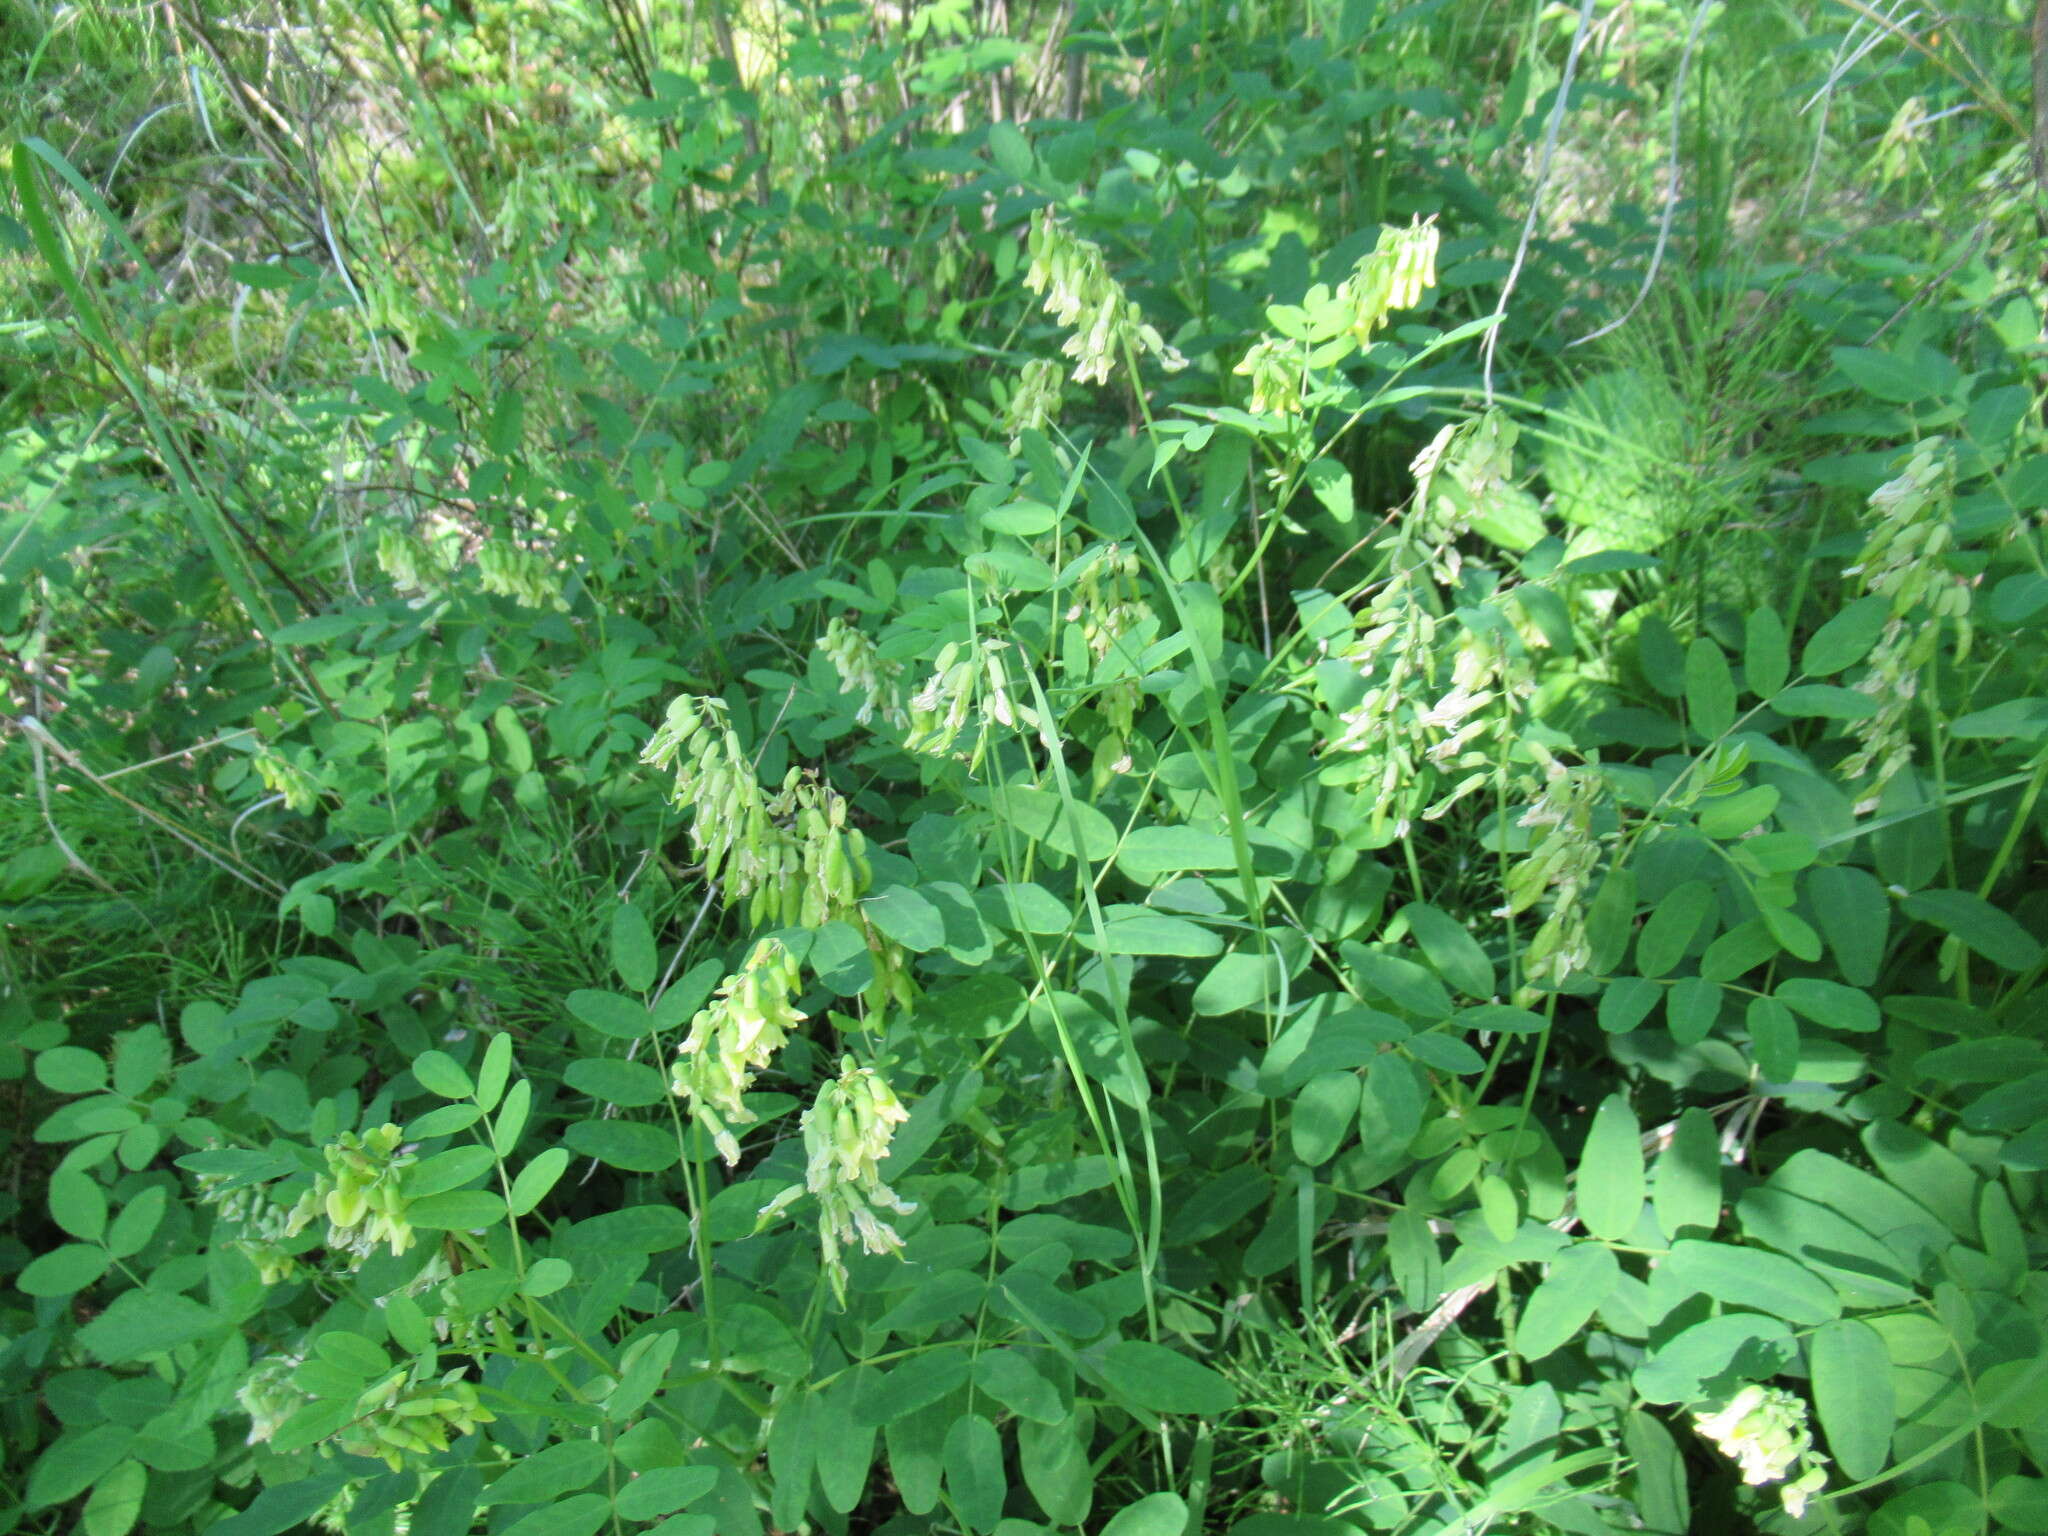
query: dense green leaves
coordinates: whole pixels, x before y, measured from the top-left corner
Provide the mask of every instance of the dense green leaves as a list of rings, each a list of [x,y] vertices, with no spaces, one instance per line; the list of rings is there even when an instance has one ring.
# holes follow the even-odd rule
[[[0,422],[0,649],[15,659],[0,779],[0,1073],[17,1113],[0,1291],[0,1470],[28,1528],[268,1536],[302,1528],[535,1536],[856,1528],[1151,1535],[1770,1527],[1786,1485],[1731,1461],[1730,1403],[1815,1429],[1842,1533],[2042,1528],[2039,1262],[2048,1140],[2040,1027],[2042,473],[2026,221],[1993,196],[2026,62],[1963,9],[1927,56],[1895,50],[1787,154],[1783,38],[1647,11],[1591,49],[1562,10],[1508,46],[1453,8],[936,7],[750,18],[584,6],[293,16],[244,0],[170,76],[134,18],[22,15],[37,88],[0,220],[8,412]],[[1535,198],[1568,241],[1513,242],[1552,131],[1583,187],[1625,186],[1680,144],[1684,186],[1714,192],[1670,229]],[[1871,194],[1813,234],[1772,198],[1877,143]],[[139,98],[255,103],[130,129]],[[1800,34],[1813,58],[1855,51],[1842,16]],[[351,66],[304,90],[299,57]]]

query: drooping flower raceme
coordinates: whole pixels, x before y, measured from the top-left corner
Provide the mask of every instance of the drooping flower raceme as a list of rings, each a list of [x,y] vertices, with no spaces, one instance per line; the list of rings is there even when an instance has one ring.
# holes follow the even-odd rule
[[[885,1078],[845,1057],[839,1078],[826,1083],[803,1118],[802,1129],[807,1158],[804,1184],[789,1186],[761,1209],[764,1224],[807,1191],[819,1199],[822,1260],[839,1301],[844,1302],[846,1274],[841,1249],[857,1242],[867,1254],[900,1253],[903,1241],[878,1211],[909,1214],[917,1207],[901,1199],[880,1177],[880,1163],[887,1157],[895,1129],[909,1117]]]
[[[1869,531],[1858,561],[1842,574],[1858,578],[1867,593],[1888,598],[1891,616],[1867,659],[1867,669],[1855,687],[1876,705],[1874,712],[1845,728],[1859,746],[1840,766],[1845,778],[1873,777],[1858,810],[1873,808],[1884,785],[1911,761],[1914,753],[1908,721],[1922,671],[1935,655],[1944,618],[1957,622],[1957,661],[1966,657],[1972,637],[1968,581],[1949,570],[1941,558],[1953,540],[1949,516],[1953,501],[1954,464],[1952,454],[1941,438],[1920,442],[1903,471],[1869,497]]]
[[[898,696],[901,663],[882,659],[871,637],[835,615],[816,645],[831,663],[841,682],[840,692],[854,694],[860,700],[855,716],[856,723],[868,725],[878,713],[890,724],[901,725],[908,722]]]
[[[380,1242],[388,1245],[393,1256],[403,1254],[413,1243],[414,1232],[404,1213],[409,1202],[400,1189],[401,1171],[415,1160],[398,1150],[404,1134],[396,1124],[387,1124],[363,1133],[342,1133],[324,1148],[327,1169],[293,1208],[286,1222],[286,1235],[294,1236],[322,1214],[328,1222],[327,1246],[364,1260]]]
[[[395,1473],[409,1464],[445,1452],[452,1441],[497,1418],[493,1412],[481,1404],[476,1389],[457,1368],[436,1379],[413,1380],[410,1368],[395,1372],[370,1387],[356,1400],[356,1418],[337,1434],[339,1448],[354,1455],[380,1459]]]
[[[708,878],[715,879],[732,851],[760,845],[768,831],[768,816],[758,779],[729,723],[726,704],[715,698],[683,693],[669,705],[665,719],[641,753],[641,762],[658,769],[675,768],[675,780],[669,796],[678,807],[692,811],[690,837]],[[734,893],[728,886],[729,901],[751,892]]]
[[[1437,281],[1436,260],[1439,238],[1435,223],[1418,219],[1405,228],[1383,227],[1372,252],[1360,260],[1337,294],[1340,303],[1348,312],[1350,333],[1357,346],[1364,348],[1393,311],[1414,307]]]
[[[737,1163],[740,1148],[731,1127],[752,1123],[757,1118],[742,1100],[757,1073],[767,1067],[804,1016],[793,1004],[802,982],[798,962],[775,939],[758,942],[742,969],[722,982],[713,1001],[696,1014],[671,1070],[671,1090],[687,1100],[694,1118],[708,1130],[727,1165]]]
[[[1024,364],[1010,394],[1001,422],[1012,454],[1019,450],[1025,431],[1045,432],[1057,422],[1063,404],[1062,367],[1051,359],[1032,359]]]
[[[1694,1416],[1695,1429],[1738,1466],[1745,1483],[1754,1486],[1785,1481],[1779,1492],[1786,1511],[1795,1519],[1803,1515],[1809,1498],[1826,1483],[1825,1460],[1813,1452],[1805,1402],[1789,1391],[1752,1384],[1741,1389],[1721,1410]],[[1801,1475],[1786,1482],[1797,1463]]]
[[[1186,366],[1186,359],[1160,336],[1110,272],[1102,248],[1076,234],[1049,206],[1034,215],[1027,239],[1029,262],[1024,285],[1034,293],[1044,295],[1044,309],[1062,325],[1075,328],[1062,350],[1077,363],[1073,376],[1077,383],[1104,382],[1129,350],[1143,349],[1170,372]]]
[[[1542,793],[1517,821],[1519,827],[1540,830],[1542,837],[1508,873],[1506,913],[1524,912],[1547,894],[1552,907],[1522,956],[1523,992],[1517,1001],[1526,1005],[1538,984],[1558,981],[1592,963],[1592,949],[1587,927],[1588,894],[1601,858],[1601,844],[1594,825],[1595,812],[1605,798],[1605,788],[1595,767],[1568,767],[1553,760],[1545,761],[1546,783]]]

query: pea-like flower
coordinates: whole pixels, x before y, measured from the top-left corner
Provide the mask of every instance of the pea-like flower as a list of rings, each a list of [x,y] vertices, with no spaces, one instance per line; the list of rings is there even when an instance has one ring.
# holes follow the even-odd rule
[[[1825,1485],[1824,1459],[1814,1454],[1805,1403],[1789,1391],[1752,1384],[1741,1389],[1720,1411],[1695,1415],[1694,1427],[1738,1467],[1746,1484],[1757,1486],[1786,1480],[1798,1464],[1801,1473],[1780,1490],[1781,1501],[1789,1514],[1798,1519],[1812,1495]]]
[[[806,1016],[793,1005],[801,984],[799,963],[775,939],[758,942],[742,969],[722,982],[713,1001],[696,1014],[671,1070],[671,1090],[688,1101],[693,1117],[709,1130],[727,1165],[737,1163],[740,1148],[731,1128],[751,1123],[757,1118],[743,1100],[757,1073],[770,1065],[792,1031]]]
[[[900,1253],[903,1241],[878,1211],[909,1214],[917,1207],[899,1198],[880,1176],[880,1164],[888,1155],[895,1128],[909,1116],[884,1078],[844,1057],[840,1077],[825,1084],[801,1122],[807,1160],[804,1184],[789,1186],[761,1209],[760,1218],[765,1224],[807,1191],[817,1198],[822,1261],[837,1297],[844,1304],[846,1276],[842,1248],[857,1242],[867,1254]]]
[[[1034,215],[1026,242],[1030,259],[1024,283],[1031,292],[1044,295],[1044,309],[1062,325],[1075,328],[1062,350],[1076,362],[1075,382],[1107,382],[1112,369],[1129,351],[1144,350],[1170,372],[1185,367],[1186,359],[1160,336],[1110,272],[1102,248],[1076,234],[1050,207]]]
[[[398,1151],[404,1133],[396,1124],[386,1124],[361,1134],[343,1133],[323,1149],[327,1169],[293,1208],[286,1223],[286,1236],[294,1236],[322,1214],[328,1222],[327,1246],[363,1260],[382,1242],[394,1256],[403,1254],[413,1243],[414,1231],[404,1215],[409,1202],[400,1189],[401,1172],[414,1161],[412,1155]]]

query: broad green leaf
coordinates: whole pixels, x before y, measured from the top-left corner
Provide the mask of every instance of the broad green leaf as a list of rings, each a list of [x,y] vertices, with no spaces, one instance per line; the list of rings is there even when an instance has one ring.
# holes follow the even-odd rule
[[[1361,1080],[1355,1071],[1335,1071],[1314,1076],[1296,1094],[1289,1118],[1291,1144],[1298,1160],[1309,1167],[1319,1166],[1338,1151],[1358,1120],[1361,1096]]]
[[[1676,1240],[1663,1266],[1667,1278],[1675,1285],[1713,1297],[1729,1305],[1755,1309],[1797,1324],[1812,1325],[1830,1321],[1840,1315],[1840,1302],[1826,1282],[1798,1262],[1767,1250],[1693,1239]]]
[[[1736,792],[1702,801],[1697,812],[1697,824],[1702,834],[1718,841],[1729,841],[1740,838],[1762,825],[1776,811],[1781,795],[1777,787],[1760,783]]]
[[[1397,914],[1406,924],[1431,965],[1446,982],[1465,996],[1484,999],[1492,996],[1497,988],[1494,968],[1481,946],[1462,922],[1437,908],[1420,902],[1409,902]]]
[[[1747,1003],[1746,1018],[1752,1053],[1758,1069],[1768,1081],[1787,1084],[1797,1077],[1800,1058],[1800,1039],[1797,1021],[1790,1009],[1773,997],[1754,997]]]
[[[1888,1459],[1895,1422],[1895,1406],[1891,1362],[1882,1338],[1868,1324],[1854,1319],[1838,1319],[1818,1328],[1807,1341],[1815,1408],[1829,1449],[1847,1479],[1859,1480],[1876,1475]]]
[[[99,1092],[108,1084],[108,1062],[97,1053],[67,1044],[42,1051],[35,1057],[35,1074],[38,1082],[52,1091],[69,1095],[81,1095]]]
[[[1673,1239],[1689,1232],[1710,1233],[1718,1226],[1722,1193],[1722,1175],[1719,1137],[1710,1113],[1695,1105],[1680,1116],[1670,1143],[1659,1157],[1652,1178],[1652,1200],[1658,1226]]]
[[[1872,697],[1854,689],[1825,684],[1803,684],[1788,687],[1772,698],[1770,704],[1775,711],[1790,718],[1808,718],[1850,721],[1873,718],[1879,707]]]
[[[1180,1495],[1170,1492],[1159,1492],[1147,1496],[1123,1508],[1102,1527],[1101,1536],[1182,1536],[1187,1524],[1188,1507]]]
[[[1931,923],[1949,933],[1978,954],[2009,972],[2023,972],[2037,965],[2043,957],[2042,943],[2012,916],[1978,896],[1958,889],[1919,890],[1906,897],[1902,905],[1909,916]]]
[[[890,1474],[906,1510],[915,1515],[926,1514],[938,1504],[944,1467],[943,1454],[945,1436],[958,1410],[953,1403],[927,1401],[890,1418],[883,1429]],[[864,1418],[859,1409],[878,1373],[865,1373],[856,1394],[856,1422],[877,1423],[881,1420]],[[962,1359],[960,1380],[965,1380],[965,1363]],[[957,1356],[957,1352],[948,1352],[948,1359]]]
[[[1417,1313],[1426,1313],[1439,1299],[1444,1286],[1441,1250],[1427,1218],[1412,1208],[1402,1208],[1388,1220],[1387,1243],[1390,1268],[1396,1284],[1408,1306]]]
[[[2029,697],[2009,700],[1986,709],[1961,716],[1947,725],[1948,734],[1954,739],[2024,740],[2037,741],[2048,735],[2048,699]]]
[[[857,1374],[845,1375],[823,1391],[819,1411],[823,1423],[831,1425],[831,1432],[821,1436],[815,1455],[815,1471],[826,1502],[836,1513],[848,1513],[859,1505],[866,1490],[875,1452],[876,1432],[872,1426],[855,1423],[851,1409],[858,1387]]]
[[[1812,677],[1829,677],[1863,660],[1869,654],[1890,618],[1890,601],[1885,597],[1872,595],[1855,600],[1821,626],[1808,641],[1802,653],[1801,666],[1803,672]]]
[[[206,1536],[281,1536],[306,1524],[348,1481],[341,1472],[265,1487],[245,1509],[206,1526]],[[464,1515],[474,1513],[465,1507]]]
[[[1578,1214],[1590,1234],[1611,1241],[1625,1241],[1631,1236],[1640,1217],[1645,1196],[1645,1178],[1639,1123],[1627,1100],[1618,1094],[1608,1096],[1597,1110],[1579,1161],[1576,1188]]]
[[[1753,610],[1746,617],[1743,665],[1745,682],[1749,692],[1760,698],[1767,698],[1783,687],[1788,678],[1790,665],[1789,643],[1784,622],[1774,609],[1766,607]]]
[[[1594,976],[1606,976],[1614,971],[1627,953],[1630,941],[1634,937],[1637,908],[1637,882],[1633,869],[1625,866],[1608,871],[1586,913],[1586,935],[1589,954],[1586,969]]]
[[[148,1482],[148,1472],[140,1462],[131,1459],[119,1463],[103,1478],[97,1481],[81,1513],[80,1526],[86,1536],[125,1536],[135,1525],[140,1515]]]
[[[1627,1033],[1638,1027],[1663,998],[1666,990],[1652,981],[1639,977],[1617,977],[1602,992],[1597,1009],[1597,1019],[1601,1030],[1611,1034]]]
[[[1891,907],[1881,882],[1867,870],[1847,865],[1824,865],[1811,870],[1805,878],[1816,919],[1847,983],[1864,988],[1875,983],[1887,946]],[[1779,989],[1788,1006],[1801,1006]]]
[[[1758,906],[1759,921],[1774,944],[1799,960],[1811,963],[1819,960],[1822,950],[1821,937],[1801,918],[1791,910],[1761,901]]]
[[[1692,1528],[1692,1509],[1684,1457],[1672,1435],[1655,1416],[1640,1408],[1630,1410],[1624,1425],[1624,1447],[1635,1464],[1635,1507],[1647,1536],[1686,1536]]]
[[[109,1269],[111,1260],[108,1252],[97,1244],[74,1243],[59,1246],[32,1259],[15,1277],[14,1284],[27,1295],[38,1297],[59,1297],[71,1295],[93,1284]]]
[[[953,1507],[970,1530],[980,1533],[992,1532],[1000,1518],[1007,1487],[1001,1442],[993,1423],[978,1413],[965,1413],[956,1418],[947,1431],[943,1452],[945,1486]]]
[[[525,1279],[520,1288],[521,1293],[534,1298],[544,1297],[562,1289],[574,1276],[573,1267],[565,1260],[555,1257],[537,1259],[529,1265]]]
[[[639,1001],[620,994],[590,989],[579,989],[568,993],[566,1004],[571,1014],[580,1022],[612,1038],[623,1039],[638,1039],[650,1033],[653,1024],[648,1009]]]
[[[1197,984],[1192,1001],[1196,1014],[1213,1017],[1237,1012],[1270,1008],[1277,1002],[1281,990],[1282,970],[1277,956],[1262,957],[1252,949],[1242,949],[1218,959]]]
[[[1340,946],[1340,954],[1358,983],[1390,1006],[1431,1021],[1449,1018],[1453,1010],[1451,998],[1435,974],[1413,961],[1350,942]]]
[[[571,1151],[629,1171],[644,1173],[660,1172],[677,1165],[682,1155],[673,1127],[623,1119],[578,1121],[563,1129],[562,1140]]]
[[[1118,867],[1134,880],[1150,885],[1164,875],[1180,872],[1228,870],[1236,868],[1234,844],[1227,835],[1188,827],[1155,825],[1135,828],[1125,839],[1117,854]]]
[[[336,1329],[323,1332],[314,1342],[314,1350],[319,1359],[366,1381],[380,1376],[390,1368],[391,1362],[385,1350],[361,1335],[347,1330]]]
[[[971,1362],[967,1350],[950,1346],[913,1356],[885,1371],[864,1375],[851,1408],[854,1422],[883,1427],[936,1402],[967,1381]]]
[[[1941,388],[1941,379],[1903,356],[1873,348],[1839,346],[1830,350],[1835,364],[1856,388],[1881,401],[1898,404],[1912,404],[1931,397]]]
[[[626,1419],[637,1413],[664,1384],[680,1343],[680,1335],[673,1330],[639,1336],[622,1353],[617,1384],[603,1405],[606,1417],[614,1421]]]
[[[637,904],[626,900],[614,907],[610,928],[610,955],[614,970],[629,992],[645,994],[652,989],[658,973],[658,958],[654,936],[647,917]]]
[[[415,1199],[457,1189],[495,1167],[496,1158],[488,1148],[471,1145],[454,1148],[428,1158],[404,1170],[400,1183],[407,1196]]]
[[[527,1163],[513,1181],[509,1206],[511,1215],[522,1216],[533,1210],[552,1188],[567,1167],[570,1154],[560,1146],[544,1149]]]
[[[523,1078],[511,1085],[504,1095],[503,1104],[490,1128],[491,1141],[501,1155],[509,1154],[515,1147],[524,1129],[532,1104],[532,1083]]]
[[[1015,125],[1005,120],[998,120],[990,125],[988,132],[988,146],[993,162],[1014,180],[1025,181],[1031,176],[1034,168],[1034,159],[1028,139]]]
[[[592,1492],[579,1494],[553,1502],[522,1517],[503,1529],[498,1536],[592,1536],[610,1520],[612,1510],[609,1496]]]
[[[1895,1120],[1872,1121],[1863,1131],[1860,1140],[1885,1181],[1924,1211],[1938,1217],[1966,1241],[1977,1242],[1976,1216],[1980,1176],[1953,1151]],[[1849,1212],[1869,1226],[1874,1214],[1866,1209]]]
[[[1526,1360],[1543,1359],[1577,1335],[1608,1296],[1621,1272],[1612,1252],[1600,1243],[1581,1241],[1570,1246],[1552,1262],[1547,1276],[1530,1293],[1517,1324],[1515,1338],[1517,1349]]]
[[[1004,1407],[1023,1418],[1050,1425],[1062,1422],[1070,1411],[1053,1384],[1033,1365],[1031,1353],[1018,1347],[985,1350],[974,1360],[973,1377],[976,1386]]]
[[[458,1190],[429,1196],[411,1203],[406,1208],[406,1219],[416,1227],[432,1230],[474,1230],[489,1227],[506,1216],[506,1205],[501,1195],[487,1190]]]
[[[567,1439],[515,1461],[510,1468],[485,1487],[478,1501],[480,1506],[555,1500],[586,1486],[603,1472],[610,1458],[604,1445],[592,1439]]]
[[[473,1085],[467,1072],[450,1056],[437,1050],[428,1050],[414,1059],[412,1065],[413,1075],[422,1087],[442,1098],[451,1100],[468,1099],[473,1091]]]
[[[474,1101],[486,1114],[494,1109],[504,1093],[513,1063],[514,1050],[511,1035],[501,1032],[492,1037],[486,1048],[482,1064],[478,1073]]]
[[[1084,1404],[1059,1425],[1046,1426],[1027,1421],[1018,1423],[1019,1465],[1027,1488],[1046,1516],[1058,1526],[1080,1526],[1088,1519],[1092,1505],[1093,1475],[1090,1452],[1093,1420],[1090,1410]]]
[[[1682,882],[1654,906],[1637,939],[1637,969],[1642,977],[1656,979],[1672,971],[1694,941],[1717,900],[1714,889],[1701,880]]]
[[[988,807],[1001,819],[1007,821],[1025,837],[1071,857],[1077,852],[1095,864],[1107,859],[1117,850],[1116,826],[1095,807],[1028,784],[1013,784],[992,789],[988,796]]]
[[[1215,929],[1185,918],[1137,906],[1113,905],[1105,910],[1102,940],[1098,941],[1091,927],[1083,926],[1077,935],[1083,947],[1116,955],[1150,955],[1206,958],[1222,953],[1224,938]]]
[[[583,1058],[570,1063],[564,1072],[564,1082],[569,1088],[589,1096],[601,1104],[625,1108],[639,1108],[663,1102],[669,1094],[669,1086],[660,1073],[646,1063],[614,1058]]]
[[[1876,1001],[1863,991],[1825,978],[1792,978],[1779,983],[1775,991],[1776,999],[1800,1015],[1824,1027],[1860,1033],[1876,1032],[1881,1026],[1882,1018]]]
[[[1673,1039],[1682,1045],[1697,1045],[1709,1035],[1718,1020],[1723,1000],[1723,988],[1715,982],[1698,977],[1681,978],[1672,986],[1666,1002],[1667,1020]]]
[[[117,1364],[162,1354],[180,1345],[227,1326],[227,1319],[183,1295],[168,1292],[133,1290],[122,1293],[101,1313],[78,1331],[79,1343],[104,1364]]]
[[[1123,1340],[1109,1346],[1102,1357],[1106,1378],[1118,1395],[1153,1411],[1215,1417],[1229,1412],[1239,1401],[1235,1388],[1218,1371],[1172,1349],[1141,1341]]]
[[[1651,1403],[1668,1404],[1721,1395],[1743,1382],[1769,1380],[1794,1358],[1797,1347],[1790,1328],[1782,1320],[1759,1313],[1742,1312],[1711,1318],[1687,1328],[1656,1347],[1644,1361],[1635,1367],[1632,1378],[1637,1391]]]
[[[920,892],[908,886],[892,885],[865,899],[861,904],[861,912],[882,934],[914,953],[924,953],[944,947],[946,935],[944,920],[938,908]]]
[[[1685,698],[1690,723],[1694,731],[1709,738],[1719,737],[1733,726],[1736,708],[1736,688],[1725,655],[1713,641],[1703,637],[1693,641],[1687,648],[1685,664]]]
[[[1011,1210],[1031,1210],[1104,1187],[1116,1181],[1116,1166],[1109,1158],[1097,1155],[1062,1163],[1033,1164],[1013,1172],[1003,1204]]]
[[[614,1499],[616,1511],[622,1519],[641,1521],[655,1520],[685,1508],[712,1491],[718,1480],[715,1468],[695,1465],[681,1465],[656,1468],[642,1472],[620,1487]]]

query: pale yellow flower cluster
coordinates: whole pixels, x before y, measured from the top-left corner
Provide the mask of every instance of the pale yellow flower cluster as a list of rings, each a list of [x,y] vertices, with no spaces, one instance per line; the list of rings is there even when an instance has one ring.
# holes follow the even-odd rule
[[[1507,874],[1505,911],[1519,914],[1548,894],[1552,908],[1522,956],[1523,994],[1517,999],[1526,1005],[1540,983],[1557,981],[1592,964],[1592,951],[1585,922],[1591,884],[1601,860],[1601,844],[1594,826],[1594,812],[1606,796],[1596,769],[1588,766],[1568,767],[1553,760],[1545,760],[1546,782],[1543,792],[1516,822],[1519,827],[1542,830],[1543,836]]]
[[[1057,423],[1064,402],[1061,384],[1064,372],[1060,365],[1048,359],[1032,359],[1023,365],[1018,379],[1012,387],[1001,421],[1011,453],[1018,452],[1025,431],[1046,432]]]
[[[741,970],[722,982],[713,1001],[696,1014],[671,1070],[671,1090],[687,1100],[693,1117],[708,1130],[728,1166],[737,1163],[741,1150],[731,1127],[753,1123],[757,1117],[743,1101],[757,1073],[769,1066],[792,1032],[806,1016],[793,1005],[802,985],[796,960],[773,938],[759,941]]]
[[[411,1381],[409,1369],[395,1372],[363,1393],[356,1402],[356,1418],[339,1433],[336,1443],[349,1454],[380,1459],[395,1473],[415,1458],[423,1459],[446,1451],[452,1441],[472,1432],[478,1425],[496,1421],[496,1415],[481,1403],[476,1389],[457,1368],[435,1380]]]
[[[1049,206],[1034,214],[1027,239],[1029,262],[1024,282],[1031,292],[1044,295],[1044,309],[1061,324],[1075,330],[1062,349],[1076,364],[1073,377],[1077,383],[1107,382],[1113,367],[1120,364],[1127,350],[1144,350],[1170,372],[1185,367],[1186,361],[1149,323],[1110,272],[1102,248],[1076,234]]]
[[[323,1149],[327,1170],[291,1210],[285,1226],[286,1235],[294,1236],[322,1214],[328,1222],[327,1246],[362,1260],[380,1243],[387,1244],[393,1256],[402,1254],[413,1244],[414,1230],[404,1216],[409,1202],[399,1188],[402,1170],[414,1161],[413,1156],[398,1151],[404,1133],[396,1124],[387,1124],[359,1134],[344,1132]]]
[[[1803,1516],[1810,1498],[1826,1484],[1825,1460],[1814,1453],[1805,1402],[1790,1392],[1753,1384],[1745,1387],[1719,1411],[1694,1416],[1695,1429],[1738,1466],[1746,1484],[1757,1486],[1785,1480],[1798,1463],[1801,1473],[1778,1491],[1786,1512],[1795,1519]]]
[[[908,721],[897,694],[902,663],[882,659],[874,641],[862,631],[834,615],[816,647],[827,657],[841,681],[840,693],[856,694],[860,701],[854,720],[861,725],[871,724],[878,712],[886,722],[900,727]]]
[[[888,1155],[895,1128],[907,1120],[909,1115],[881,1075],[846,1058],[839,1077],[825,1084],[801,1123],[807,1158],[805,1183],[786,1188],[761,1210],[762,1221],[770,1220],[807,1190],[819,1200],[822,1259],[836,1295],[844,1303],[846,1274],[841,1248],[857,1243],[869,1254],[901,1252],[902,1240],[878,1211],[909,1214],[917,1207],[899,1198],[881,1178],[880,1164]]]

